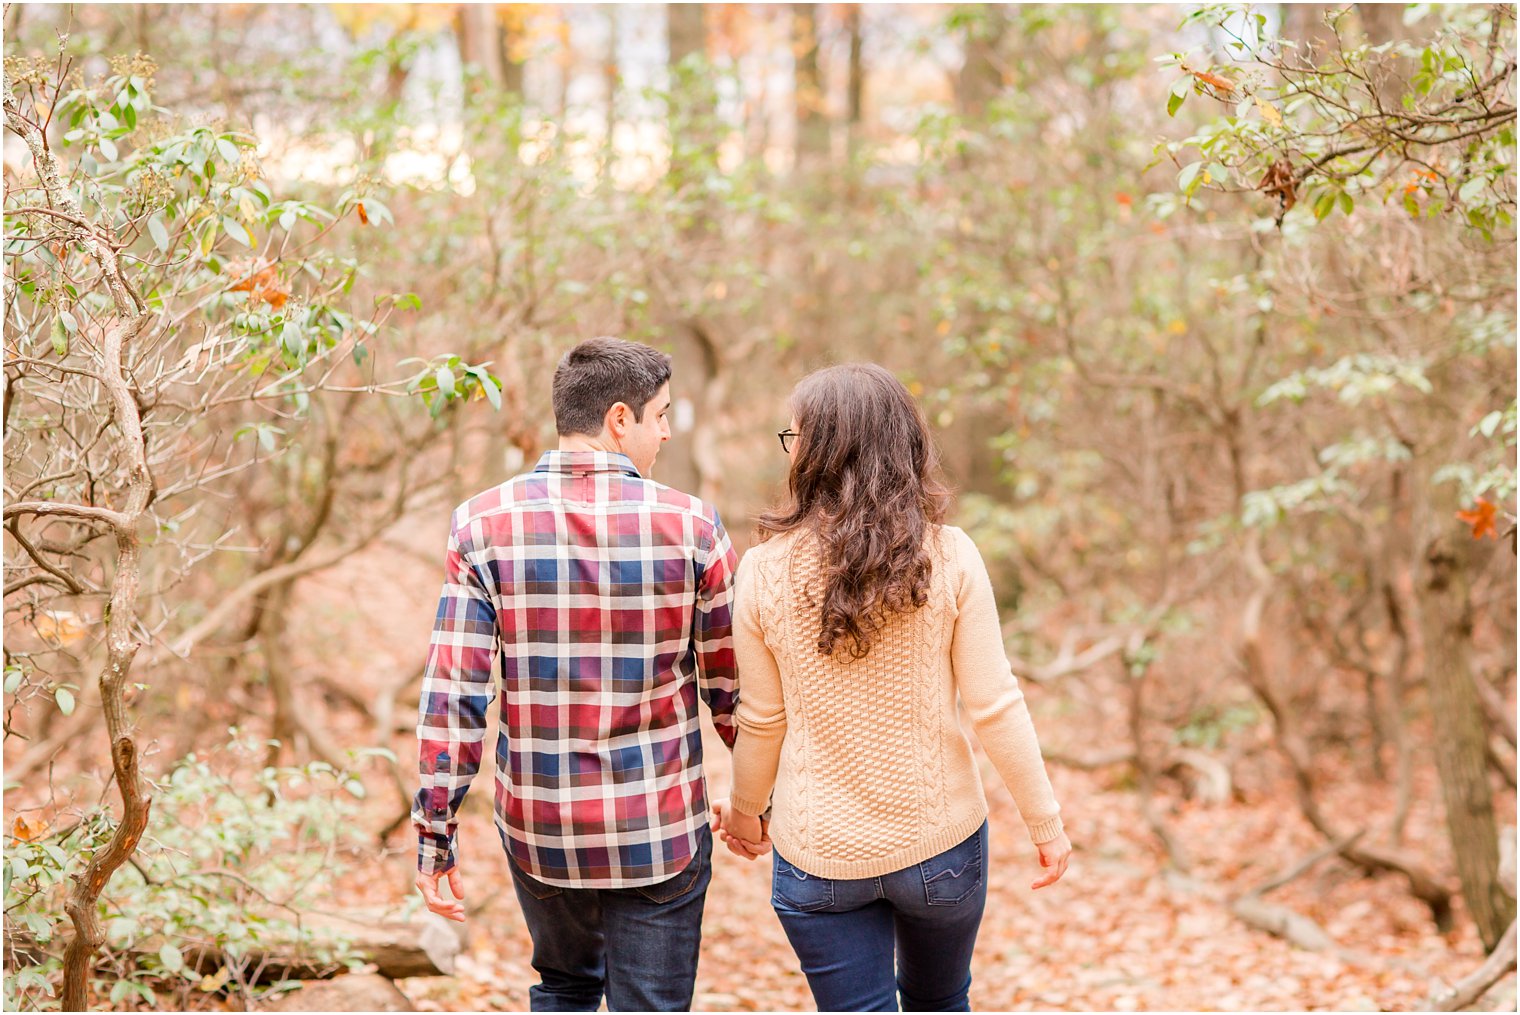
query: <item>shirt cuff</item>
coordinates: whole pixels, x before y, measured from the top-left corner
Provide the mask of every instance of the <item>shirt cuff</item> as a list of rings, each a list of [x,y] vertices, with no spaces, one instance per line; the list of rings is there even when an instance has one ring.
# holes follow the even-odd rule
[[[1034,844],[1039,845],[1055,840],[1063,833],[1064,829],[1061,817],[1057,814],[1051,817],[1028,825],[1031,840]]]
[[[456,866],[455,848],[453,837],[418,829],[418,871],[424,874],[439,874],[449,870]]]

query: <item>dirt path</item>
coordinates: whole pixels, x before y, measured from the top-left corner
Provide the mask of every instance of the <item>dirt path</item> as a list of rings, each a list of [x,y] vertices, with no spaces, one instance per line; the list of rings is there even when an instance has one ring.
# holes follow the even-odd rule
[[[1455,933],[1444,938],[1395,877],[1369,878],[1333,858],[1270,897],[1318,921],[1343,949],[1336,954],[1303,952],[1234,920],[1219,900],[1253,886],[1322,844],[1298,816],[1266,744],[1239,767],[1251,778],[1228,805],[1173,802],[1167,816],[1193,858],[1195,879],[1216,897],[1184,891],[1167,872],[1122,769],[1092,774],[1056,768],[1051,771],[1076,849],[1069,875],[1054,888],[1031,892],[1036,860],[1006,791],[988,774],[989,798],[993,804],[989,904],[974,958],[972,1002],[980,1010],[1380,1010],[1406,1010],[1417,1006],[1437,976],[1453,981],[1480,962],[1479,944],[1459,908]],[[483,772],[461,816],[470,940],[455,977],[405,981],[400,986],[425,1010],[525,1010],[530,983],[529,944],[490,816],[491,784]],[[747,863],[719,848],[707,906],[696,1002],[698,1010],[813,1011],[813,1003],[769,903],[769,860]],[[352,571],[368,578],[361,588],[340,575],[324,576],[303,586],[312,632],[302,639],[306,665],[348,665],[361,650],[378,682],[425,650],[438,577],[416,557],[402,558],[392,548]],[[369,900],[404,900],[411,892],[413,844],[403,829],[386,856],[363,862],[353,878],[354,891]],[[1450,870],[1436,787],[1420,784],[1405,843],[1441,870]],[[1327,807],[1347,821],[1377,825],[1353,779],[1328,779]],[[1052,712],[1044,717],[1038,689],[1031,694],[1043,738],[1070,744],[1080,735]],[[709,784],[721,795],[728,785],[728,753],[708,731]],[[399,733],[392,744],[409,775],[415,768],[415,740]],[[341,739],[362,739],[362,731],[336,714],[333,732]],[[1497,997],[1513,1011],[1513,978]],[[391,799],[376,793],[377,814]]]

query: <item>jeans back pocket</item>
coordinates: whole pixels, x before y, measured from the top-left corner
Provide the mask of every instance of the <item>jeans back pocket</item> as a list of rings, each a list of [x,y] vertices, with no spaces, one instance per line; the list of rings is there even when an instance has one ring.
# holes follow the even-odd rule
[[[963,842],[919,864],[928,904],[946,906],[959,904],[981,886],[984,872],[983,837],[980,829]]]
[[[800,912],[812,912],[831,907],[834,902],[834,888],[832,880],[811,875],[784,860],[778,852],[774,852],[772,907]]]

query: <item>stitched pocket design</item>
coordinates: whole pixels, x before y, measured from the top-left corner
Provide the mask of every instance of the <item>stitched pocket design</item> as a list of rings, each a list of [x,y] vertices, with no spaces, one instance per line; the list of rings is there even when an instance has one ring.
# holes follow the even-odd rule
[[[929,905],[954,905],[960,903],[980,887],[983,877],[983,860],[980,835],[975,835],[949,850],[919,864],[925,888],[926,900]]]
[[[772,903],[775,908],[803,912],[811,912],[831,907],[834,902],[834,886],[832,880],[811,875],[793,866],[776,853],[774,857]]]

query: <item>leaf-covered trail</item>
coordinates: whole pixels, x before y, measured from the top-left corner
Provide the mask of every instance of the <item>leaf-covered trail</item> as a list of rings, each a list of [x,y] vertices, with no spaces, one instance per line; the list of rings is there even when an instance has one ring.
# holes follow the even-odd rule
[[[972,1002],[979,1010],[1408,1010],[1418,1006],[1438,977],[1453,982],[1481,962],[1480,946],[1457,899],[1457,930],[1444,938],[1396,876],[1368,877],[1333,856],[1268,897],[1320,923],[1340,947],[1338,953],[1305,952],[1236,921],[1223,903],[1324,845],[1297,813],[1291,785],[1279,774],[1270,744],[1262,742],[1238,768],[1237,799],[1215,806],[1164,798],[1159,805],[1193,862],[1193,891],[1168,873],[1161,849],[1141,817],[1137,796],[1121,765],[1098,773],[1051,767],[1075,850],[1069,873],[1058,885],[1033,893],[1036,860],[1008,794],[984,765],[992,811],[989,903],[974,958]],[[455,977],[405,980],[398,985],[424,1010],[526,1010],[530,948],[491,816],[491,782],[483,771],[462,813],[462,855],[470,938]],[[745,862],[718,846],[707,905],[695,1007],[700,1010],[813,1011],[810,993],[769,904],[769,860]],[[348,665],[362,649],[373,672],[414,666],[426,639],[436,575],[392,554],[364,564],[373,579],[358,591],[333,575],[308,582],[310,636],[298,639],[310,665]],[[348,880],[357,905],[412,897],[413,845],[405,828],[392,837],[387,854],[359,864]],[[1436,785],[1419,782],[1404,844],[1438,870],[1451,870]],[[1380,827],[1350,773],[1326,780],[1323,804],[1350,827]],[[729,754],[708,729],[705,746],[710,787],[721,796],[729,784]],[[1043,740],[1075,743],[1081,732],[1039,712],[1044,689],[1031,692]],[[409,778],[415,770],[416,740],[400,732],[392,743]],[[390,815],[394,797],[377,791],[369,798],[380,826]],[[1513,976],[1489,999],[1513,1011]],[[334,732],[347,742],[361,742],[366,732],[356,724]],[[333,624],[346,628],[347,639],[332,639]],[[332,717],[337,728],[353,721],[349,713]],[[1334,758],[1323,758],[1327,775],[1334,775]]]
[[[1172,816],[1193,854],[1198,874],[1191,889],[1167,874],[1129,791],[1105,788],[1098,776],[1055,770],[1077,851],[1067,877],[1055,887],[1034,893],[1035,858],[1011,805],[995,789],[989,900],[973,967],[973,1003],[979,1010],[1409,1010],[1419,1005],[1436,976],[1454,980],[1480,961],[1478,942],[1465,928],[1444,939],[1393,877],[1368,878],[1331,859],[1270,897],[1320,921],[1344,950],[1339,954],[1304,952],[1236,921],[1221,902],[1313,850],[1315,842],[1295,818],[1269,805],[1190,808]],[[769,861],[745,862],[719,847],[707,902],[696,1009],[814,1011],[806,985],[769,904]],[[528,963],[529,946],[484,795],[463,820],[466,895],[470,909],[470,942],[456,977],[406,981],[401,987],[425,1010],[523,1010],[534,978]],[[727,782],[727,753],[709,737],[710,780],[720,790]],[[393,882],[404,886],[409,876],[405,857],[396,857]]]

